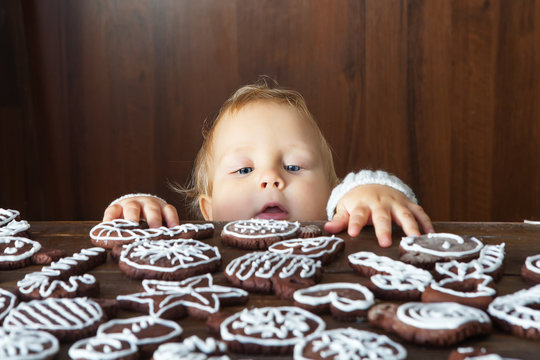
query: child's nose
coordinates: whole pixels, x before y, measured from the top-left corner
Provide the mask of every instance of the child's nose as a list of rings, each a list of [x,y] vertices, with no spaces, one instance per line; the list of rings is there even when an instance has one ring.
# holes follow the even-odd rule
[[[274,188],[281,190],[284,188],[284,182],[282,178],[277,173],[273,172],[269,172],[262,177],[260,184],[261,189]]]

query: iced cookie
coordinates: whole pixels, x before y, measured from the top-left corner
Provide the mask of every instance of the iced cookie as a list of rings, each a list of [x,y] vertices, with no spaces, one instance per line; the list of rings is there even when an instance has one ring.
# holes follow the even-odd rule
[[[0,270],[7,270],[19,268],[31,265],[32,263],[32,256],[38,252],[41,248],[41,244],[35,241],[22,237],[16,237],[7,236],[3,237],[0,237]]]
[[[178,343],[173,342],[160,345],[153,355],[152,360],[190,359],[191,360],[229,360],[230,358],[224,354],[227,349],[225,343],[210,337],[205,339],[202,339],[194,335],[189,337]]]
[[[142,223],[124,219],[115,219],[111,221],[99,223],[91,229],[89,234],[93,245],[109,249],[117,245],[129,244],[137,240],[140,240],[157,237],[162,232],[157,229],[149,229],[145,222],[140,222]]]
[[[124,337],[120,336],[96,336],[79,340],[70,347],[68,353],[70,359],[77,360],[135,360],[139,359],[138,353],[138,349],[133,338]]]
[[[530,284],[537,285],[535,284],[540,284],[540,254],[527,257],[524,264],[521,269],[521,275],[524,280]]]
[[[515,359],[504,358],[495,353],[489,352],[484,348],[461,347],[452,351],[449,356],[448,360],[519,360]]]
[[[273,244],[269,246],[268,251],[283,254],[304,255],[317,260],[320,260],[323,265],[327,264],[336,258],[344,249],[344,240],[338,237],[332,236],[319,236],[321,237],[293,239],[285,240]]]
[[[274,243],[279,241],[298,237],[300,226],[300,222],[294,222],[275,220],[252,219],[248,220],[240,220],[227,223],[223,228],[221,235],[222,242],[230,246],[245,249],[266,249]]]
[[[14,307],[17,303],[17,297],[12,293],[8,291],[1,288],[0,289],[0,326],[1,324],[3,319],[11,309],[15,308]]]
[[[4,227],[5,226],[12,221],[18,219],[20,214],[18,210],[0,208],[0,227]]]
[[[43,331],[37,331],[18,329],[12,329],[12,330],[0,328],[0,359],[27,360],[53,360],[59,351],[59,341],[52,335]]]

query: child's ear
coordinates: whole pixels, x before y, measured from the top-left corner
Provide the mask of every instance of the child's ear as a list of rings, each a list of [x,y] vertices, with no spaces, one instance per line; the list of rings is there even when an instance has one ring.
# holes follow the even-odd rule
[[[199,206],[202,214],[206,221],[212,221],[212,200],[210,196],[206,195],[201,195],[199,198]]]

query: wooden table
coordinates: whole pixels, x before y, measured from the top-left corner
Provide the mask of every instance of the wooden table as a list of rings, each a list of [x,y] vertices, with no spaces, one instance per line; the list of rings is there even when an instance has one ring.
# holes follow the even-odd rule
[[[506,257],[504,275],[497,285],[499,295],[505,295],[529,286],[520,278],[520,269],[527,256],[540,253],[540,226],[517,223],[460,223],[440,222],[434,224],[437,232],[448,232],[464,235],[475,235],[486,244],[506,243]],[[352,239],[344,233],[339,235],[346,241],[345,250],[338,259],[324,268],[323,283],[340,281],[366,283],[367,279],[353,272],[348,265],[346,256],[359,251],[372,251],[378,254],[398,259],[398,246],[401,233],[395,230],[393,245],[389,248],[380,248],[377,244],[372,228],[366,228],[358,238]],[[32,238],[41,242],[44,247],[63,248],[69,255],[91,245],[88,234],[91,228],[97,222],[31,222]],[[540,341],[526,340],[503,333],[496,328],[491,335],[465,341],[459,346],[482,346],[503,356],[524,359],[540,359]],[[90,271],[100,281],[102,298],[114,298],[120,294],[127,294],[141,291],[140,282],[127,278],[109,258],[106,263]],[[400,342],[408,349],[408,359],[446,359],[452,348],[431,348],[408,344],[390,334],[391,338]],[[12,290],[16,288],[16,282],[24,277],[26,273],[40,270],[40,266],[33,266],[21,269],[0,272],[0,287]],[[222,270],[228,262],[246,252],[223,245],[218,239],[223,223],[215,223],[215,236],[204,242],[218,246],[223,258]],[[279,299],[273,295],[251,294],[247,306],[263,307],[268,306],[291,305],[292,301]],[[184,337],[196,334],[204,338],[209,335],[203,321],[188,317],[178,321],[184,329]],[[365,322],[348,323],[336,321],[327,315],[323,315],[329,329],[348,326],[382,333]],[[227,286],[227,282],[222,272],[214,274],[215,283]],[[63,344],[58,359],[67,359],[67,354],[70,344]],[[140,315],[121,311],[119,317],[127,317]],[[237,354],[229,354],[234,359],[254,358]],[[283,359],[288,357],[262,356],[259,359]],[[226,308],[232,311],[241,310],[243,306],[235,308]]]

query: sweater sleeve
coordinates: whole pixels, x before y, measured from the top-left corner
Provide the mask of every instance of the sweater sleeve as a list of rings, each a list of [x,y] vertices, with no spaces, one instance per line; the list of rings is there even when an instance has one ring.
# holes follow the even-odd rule
[[[362,170],[356,173],[352,172],[347,175],[342,182],[335,187],[332,192],[327,204],[327,211],[328,221],[333,218],[339,200],[348,192],[357,186],[371,184],[385,185],[393,188],[401,192],[413,203],[418,204],[417,198],[411,188],[404,183],[396,176],[381,170],[374,171],[370,170]]]

